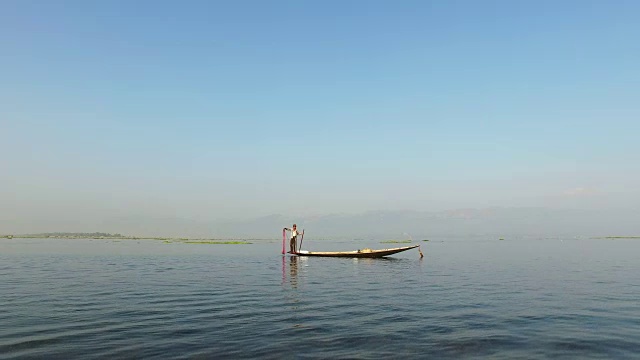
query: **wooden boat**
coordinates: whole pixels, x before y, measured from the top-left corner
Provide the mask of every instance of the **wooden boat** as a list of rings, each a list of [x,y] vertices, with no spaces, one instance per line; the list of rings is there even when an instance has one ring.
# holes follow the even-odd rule
[[[363,249],[352,251],[326,252],[307,251],[301,250],[297,252],[289,254],[300,256],[336,257],[359,258],[378,258],[387,256],[391,255],[408,250],[419,247],[421,245],[413,245],[409,246],[395,248],[385,249]],[[422,253],[420,252],[420,253],[422,257]]]

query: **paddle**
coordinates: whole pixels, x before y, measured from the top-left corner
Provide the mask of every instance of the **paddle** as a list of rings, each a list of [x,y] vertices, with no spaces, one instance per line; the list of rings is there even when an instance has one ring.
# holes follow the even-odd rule
[[[299,243],[298,253],[301,249],[301,247],[304,236],[304,228],[301,235],[300,245]]]

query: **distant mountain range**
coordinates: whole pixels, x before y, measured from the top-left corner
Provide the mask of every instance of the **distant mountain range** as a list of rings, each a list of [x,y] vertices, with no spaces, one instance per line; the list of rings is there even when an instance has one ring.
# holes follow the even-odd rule
[[[211,220],[204,221],[176,218],[153,218],[141,216],[117,217],[89,223],[77,224],[78,228],[70,229],[67,223],[64,229],[52,228],[41,229],[35,220],[21,233],[82,231],[87,232],[100,231],[137,236],[195,237],[214,238],[279,238],[283,227],[296,223],[306,231],[307,236],[315,239],[334,238],[412,239],[416,240],[450,236],[484,235],[497,237],[510,236],[587,236],[640,235],[640,211],[610,210],[578,210],[535,208],[487,208],[483,209],[463,209],[435,212],[409,211],[372,211],[359,214],[334,214],[306,217],[275,215],[232,221]],[[3,224],[0,218],[0,233],[12,233],[11,224]],[[21,231],[14,228],[13,233]]]
[[[485,209],[464,209],[436,212],[406,211],[372,211],[359,214],[335,214],[307,217],[301,217],[274,215],[235,221],[213,221],[207,222],[173,218],[163,219],[136,219],[132,218],[114,219],[104,224],[102,229],[135,235],[174,236],[191,236],[241,238],[278,238],[283,227],[296,223],[301,228],[306,229],[308,236],[315,238],[388,238],[403,239],[412,238],[419,239],[440,236],[491,235],[498,236],[523,235],[582,235],[595,236],[640,234],[640,212],[591,210],[577,210],[534,208],[489,208]]]

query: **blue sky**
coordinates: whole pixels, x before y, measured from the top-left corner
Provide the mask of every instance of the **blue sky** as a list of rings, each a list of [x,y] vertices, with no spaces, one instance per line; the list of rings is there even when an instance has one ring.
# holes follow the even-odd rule
[[[0,197],[5,214],[55,216],[62,213],[80,217],[138,214],[200,218],[254,216],[274,213],[313,214],[390,209],[438,210],[465,207],[510,206],[542,206],[579,208],[636,207],[640,199],[640,109],[640,45],[639,1],[20,1],[0,2],[0,126],[4,143]]]

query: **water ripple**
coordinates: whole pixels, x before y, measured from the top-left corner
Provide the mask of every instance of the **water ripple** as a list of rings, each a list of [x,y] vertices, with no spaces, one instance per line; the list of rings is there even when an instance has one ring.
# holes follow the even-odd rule
[[[258,244],[245,254],[225,253],[214,247],[206,254],[183,253],[167,254],[167,246],[155,248],[148,244],[108,244],[111,253],[89,254],[0,254],[0,324],[0,358],[266,358],[350,358],[367,359],[390,358],[634,358],[640,338],[640,281],[637,276],[640,268],[634,256],[640,249],[632,242],[616,242],[621,249],[594,253],[587,272],[584,259],[574,258],[583,243],[564,242],[562,257],[543,248],[525,251],[508,243],[442,243],[434,246],[423,261],[408,256],[394,260],[285,258],[273,253],[271,243]],[[478,258],[467,247],[486,252],[492,246],[493,259]]]

